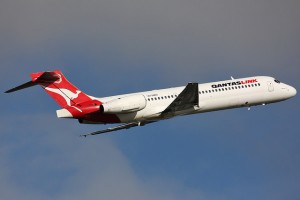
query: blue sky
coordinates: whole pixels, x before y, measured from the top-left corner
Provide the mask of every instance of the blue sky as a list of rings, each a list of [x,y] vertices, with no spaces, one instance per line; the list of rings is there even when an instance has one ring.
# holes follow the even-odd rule
[[[205,200],[244,199],[298,199],[300,195],[300,176],[299,95],[287,101],[267,106],[254,107],[250,110],[238,109],[181,117],[142,127],[83,139],[77,136],[106,127],[99,125],[79,125],[76,120],[57,120],[55,110],[60,108],[41,88],[35,87],[17,93],[1,94],[0,191],[0,199],[57,199],[61,200],[76,199],[201,199]],[[60,69],[74,84],[87,93],[98,97],[153,89],[184,85],[192,81],[203,82],[257,75],[270,75],[299,89],[300,59],[299,55],[300,49],[299,1],[283,1],[205,0],[201,1],[187,0],[89,0],[83,1],[75,0],[5,0],[0,2],[0,42],[1,90],[3,91],[29,80],[29,73],[48,70]]]

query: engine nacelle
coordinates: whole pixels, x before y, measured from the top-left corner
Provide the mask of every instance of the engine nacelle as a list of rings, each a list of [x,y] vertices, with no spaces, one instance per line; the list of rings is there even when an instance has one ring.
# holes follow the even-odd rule
[[[116,99],[110,101],[102,104],[100,110],[104,113],[116,114],[125,113],[136,112],[141,110],[145,108],[146,106],[146,100],[144,96],[140,94],[141,95],[134,95],[123,97]]]

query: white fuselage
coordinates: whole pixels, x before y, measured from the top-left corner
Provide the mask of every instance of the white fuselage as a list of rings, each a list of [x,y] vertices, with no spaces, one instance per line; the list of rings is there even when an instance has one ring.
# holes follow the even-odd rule
[[[263,105],[285,100],[292,97],[296,94],[296,89],[286,84],[280,82],[271,77],[263,76],[258,76],[256,77],[251,77],[239,79],[228,80],[217,82],[206,83],[198,85],[199,91],[199,106],[175,113],[172,117],[183,115],[199,113],[241,107],[248,107],[258,105]],[[117,115],[121,122],[126,122],[152,120],[158,120],[163,119],[160,114],[165,110],[184,89],[186,87],[178,87],[127,94],[122,95],[98,98],[104,105],[117,99],[123,99],[124,97],[135,96],[143,97],[146,106],[142,109],[138,111],[121,114],[117,114]]]
[[[31,87],[37,85],[41,85],[48,94],[60,105],[62,109],[56,111],[58,118],[71,118],[76,119],[83,124],[98,124],[121,123],[120,125],[82,135],[82,136],[95,135],[144,125],[182,115],[186,115],[242,107],[249,107],[257,105],[262,105],[282,101],[290,98],[296,95],[296,89],[271,77],[265,76],[259,76],[236,79],[200,84],[193,82],[181,87],[176,87],[114,96],[99,98],[88,95],[69,82],[59,69],[53,71],[30,73],[32,80],[6,91],[5,93],[10,93]]]

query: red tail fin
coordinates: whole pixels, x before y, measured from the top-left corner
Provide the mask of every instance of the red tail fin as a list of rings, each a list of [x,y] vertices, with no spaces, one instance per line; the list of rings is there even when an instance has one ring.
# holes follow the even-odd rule
[[[87,114],[99,111],[101,103],[100,101],[92,97],[87,95],[81,91],[67,80],[59,70],[55,70],[50,72],[39,72],[31,74],[32,80],[28,82],[16,87],[5,92],[10,93],[30,87],[37,85],[41,85],[45,90],[60,106],[64,108],[58,112],[58,117],[70,117],[79,118],[84,116]]]
[[[46,72],[39,72],[31,74],[30,75],[32,78],[32,82],[41,85],[50,96],[63,108],[76,105],[85,102],[92,100],[90,97],[81,91],[67,80],[64,76],[59,70],[54,70],[56,71]]]

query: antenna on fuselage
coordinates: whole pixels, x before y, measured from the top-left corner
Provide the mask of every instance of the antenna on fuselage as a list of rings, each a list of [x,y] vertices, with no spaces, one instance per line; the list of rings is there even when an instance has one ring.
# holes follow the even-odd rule
[[[231,80],[235,80],[234,79],[231,75]]]

